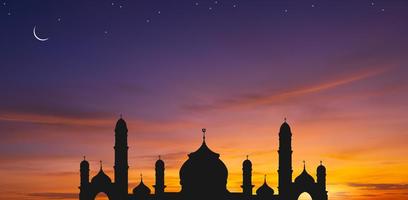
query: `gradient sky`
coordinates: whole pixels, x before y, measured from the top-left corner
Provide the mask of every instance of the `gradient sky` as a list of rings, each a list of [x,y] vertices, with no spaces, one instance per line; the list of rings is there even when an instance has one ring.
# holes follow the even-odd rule
[[[402,200],[408,198],[408,132],[408,0],[341,0],[217,0],[137,0],[37,0],[17,1],[1,0],[0,9],[0,92],[0,199],[16,200],[29,199],[77,199],[79,180],[79,164],[84,154],[91,163],[91,177],[97,173],[99,160],[103,160],[104,169],[112,178],[114,126],[121,113],[128,124],[129,139],[130,190],[138,184],[140,172],[149,186],[153,185],[155,161],[160,154],[166,163],[166,183],[168,191],[179,191],[178,169],[187,158],[187,153],[195,151],[201,143],[201,128],[206,127],[208,144],[212,150],[218,152],[229,170],[228,187],[230,191],[240,191],[242,162],[248,154],[253,163],[255,189],[262,183],[264,174],[268,174],[268,182],[277,192],[278,130],[285,116],[292,127],[294,178],[301,172],[304,159],[309,173],[314,176],[320,160],[327,166],[329,199],[367,200],[374,199]],[[50,39],[44,43],[36,40],[31,32],[35,25],[40,37]]]

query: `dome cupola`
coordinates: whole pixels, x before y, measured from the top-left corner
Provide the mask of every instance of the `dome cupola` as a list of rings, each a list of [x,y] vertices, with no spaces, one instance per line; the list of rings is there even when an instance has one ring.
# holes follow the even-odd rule
[[[246,161],[245,159],[242,165],[244,170],[245,169],[252,169],[252,164],[250,160],[248,158],[248,154],[246,157]]]
[[[150,188],[148,187],[144,184],[142,174],[139,176],[141,176],[141,180],[138,186],[136,186],[133,190],[133,194],[137,196],[146,196],[150,194],[151,192]]]
[[[160,158],[156,161],[155,165],[156,169],[163,169],[165,165],[162,159],[161,160],[161,156],[158,157]]]
[[[326,174],[326,169],[324,165],[322,165],[322,161],[320,161],[320,164],[317,168],[317,174]]]
[[[82,169],[89,169],[89,163],[86,159],[84,155],[83,160],[82,162],[81,160],[80,167]]]
[[[219,154],[212,151],[207,145],[205,139],[205,135],[206,129],[202,129],[203,135],[203,140],[202,144],[199,149],[192,153],[188,154],[188,159],[182,166],[179,173],[180,177],[180,183],[182,188],[181,192],[188,195],[195,195],[205,193],[209,195],[216,194],[225,194],[228,192],[226,188],[227,179],[228,175],[228,171],[225,165],[219,158]]]
[[[256,191],[257,196],[261,197],[262,198],[266,198],[270,197],[269,198],[273,196],[274,194],[274,190],[270,187],[268,185],[266,180],[266,176],[265,174],[263,186],[262,184]]]
[[[290,136],[292,135],[290,126],[289,125],[287,122],[287,120],[288,119],[284,118],[284,123],[281,125],[279,134],[281,137],[285,135],[289,135]]]
[[[105,186],[111,184],[112,182],[110,178],[105,174],[102,168],[102,161],[100,161],[100,169],[97,175],[94,176],[91,181],[92,184],[96,184],[101,186]]]
[[[122,117],[122,115],[121,115],[119,120],[117,122],[115,128],[115,132],[126,132],[128,131],[126,122],[125,121]]]
[[[305,160],[304,163],[304,168],[301,174],[297,177],[296,176],[295,183],[302,184],[308,184],[315,183],[315,181],[313,177],[306,171],[305,164]]]

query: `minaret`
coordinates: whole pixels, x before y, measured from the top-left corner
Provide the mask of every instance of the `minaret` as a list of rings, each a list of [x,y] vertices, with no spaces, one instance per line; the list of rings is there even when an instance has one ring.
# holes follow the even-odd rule
[[[122,199],[127,199],[128,191],[128,155],[127,134],[128,130],[127,127],[126,122],[120,117],[116,124],[115,131],[115,144],[114,148],[115,152],[115,164],[114,168],[115,178],[115,185],[119,194],[117,195]]]
[[[321,191],[320,190],[321,195],[321,199],[323,200],[327,200],[328,198],[326,188],[326,168],[322,165],[322,161],[320,161],[320,165],[317,168],[317,184]]]
[[[163,161],[162,162],[160,155],[159,158],[156,162],[155,165],[155,185],[153,186],[155,189],[155,195],[159,196],[163,194],[166,186],[164,184],[164,175],[165,165]]]
[[[279,178],[278,182],[279,186],[278,187],[279,191],[280,199],[287,199],[289,198],[292,181],[292,156],[291,139],[292,135],[290,127],[286,121],[286,117],[285,120],[283,124],[281,125],[279,135],[279,148],[278,152],[279,156],[279,165],[278,174]]]
[[[247,158],[243,163],[242,165],[243,175],[243,183],[241,186],[243,190],[243,194],[247,197],[248,197],[252,196],[252,192],[254,185],[252,185],[252,164],[250,160],[248,159],[248,155]]]
[[[87,161],[86,160],[84,155],[84,158],[82,162],[80,164],[80,185],[79,190],[80,188],[79,200],[85,200],[87,199],[85,190],[89,184],[89,162]]]

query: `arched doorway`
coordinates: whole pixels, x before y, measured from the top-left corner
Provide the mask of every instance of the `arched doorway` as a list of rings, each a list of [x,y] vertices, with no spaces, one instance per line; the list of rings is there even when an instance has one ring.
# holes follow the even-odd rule
[[[97,194],[94,200],[109,200],[109,198],[105,193],[101,192]]]
[[[299,195],[298,200],[312,200],[312,198],[310,194],[306,192],[304,192]]]

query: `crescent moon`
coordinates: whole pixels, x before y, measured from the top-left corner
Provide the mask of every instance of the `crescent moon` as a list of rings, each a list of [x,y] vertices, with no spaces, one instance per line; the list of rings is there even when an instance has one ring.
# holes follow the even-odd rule
[[[37,36],[36,31],[36,26],[34,26],[33,30],[33,34],[36,39],[43,42],[48,40],[50,38],[41,38]]]

